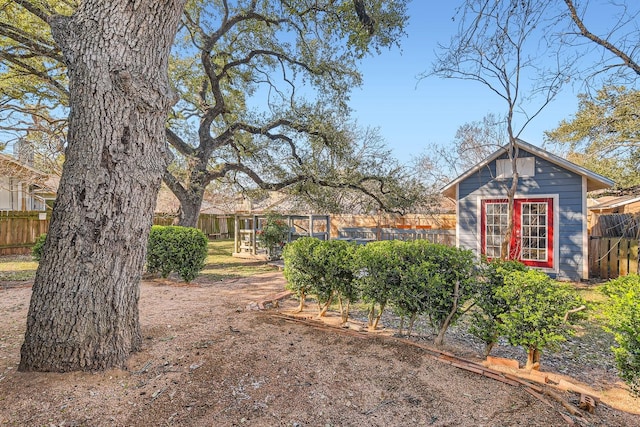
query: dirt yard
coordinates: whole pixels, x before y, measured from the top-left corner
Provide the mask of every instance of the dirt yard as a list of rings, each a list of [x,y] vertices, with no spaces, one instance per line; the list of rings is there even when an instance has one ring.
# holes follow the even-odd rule
[[[617,410],[606,404],[598,405],[595,416],[582,411],[582,417],[570,416],[557,400],[537,398],[523,388],[510,385],[450,366],[427,356],[424,349],[406,345],[394,338],[366,333],[347,335],[274,316],[275,311],[293,309],[295,300],[283,300],[279,309],[249,310],[248,305],[285,289],[282,273],[275,271],[250,278],[209,282],[199,279],[191,285],[163,280],[147,281],[142,284],[140,307],[144,343],[143,350],[131,357],[126,370],[111,370],[107,372],[58,374],[16,372],[31,289],[29,283],[0,287],[0,425],[39,426],[361,426],[565,426],[572,422],[579,426],[640,426],[640,416]],[[566,393],[561,395],[567,402],[578,404],[578,395]],[[627,408],[640,403],[630,399]]]

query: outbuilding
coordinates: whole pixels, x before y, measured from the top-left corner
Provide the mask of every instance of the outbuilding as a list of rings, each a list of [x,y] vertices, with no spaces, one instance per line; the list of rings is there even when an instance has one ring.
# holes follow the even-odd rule
[[[588,257],[587,204],[587,192],[608,188],[615,184],[612,180],[577,165],[545,150],[518,139],[516,143],[518,152],[516,165],[519,177],[514,202],[514,220],[515,228],[510,243],[510,252],[514,258],[529,266],[537,268],[560,280],[572,280],[589,279]],[[456,202],[456,246],[473,250],[478,255],[483,255],[490,259],[499,257],[508,222],[508,210],[507,191],[512,182],[513,171],[507,144],[458,177],[442,189],[443,194]]]

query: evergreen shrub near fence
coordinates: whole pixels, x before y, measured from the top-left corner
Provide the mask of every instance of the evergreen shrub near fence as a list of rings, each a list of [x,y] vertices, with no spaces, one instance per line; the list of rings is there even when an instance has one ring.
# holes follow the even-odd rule
[[[48,234],[44,233],[39,236],[34,245],[32,248],[32,255],[35,261],[40,261],[43,253],[43,250],[47,235]]]
[[[195,278],[204,267],[208,251],[208,240],[202,231],[193,228],[174,226],[153,226],[150,233],[147,254],[147,271],[151,273],[160,273],[164,279],[174,272],[178,273],[182,280],[189,282]]]

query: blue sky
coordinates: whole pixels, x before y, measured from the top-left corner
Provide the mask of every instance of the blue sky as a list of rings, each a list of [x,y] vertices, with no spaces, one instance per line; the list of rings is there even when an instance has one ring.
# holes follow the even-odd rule
[[[442,2],[415,0],[409,6],[410,21],[406,31],[408,35],[402,42],[401,50],[396,48],[365,60],[361,69],[364,77],[363,87],[353,89],[350,104],[354,111],[353,116],[361,126],[379,127],[388,147],[392,148],[395,157],[404,162],[425,151],[433,144],[446,145],[452,142],[458,128],[465,123],[480,121],[488,113],[503,114],[507,104],[480,82],[432,77],[418,81],[417,77],[420,73],[430,70],[438,43],[447,44],[457,28],[457,22],[451,22],[456,2]],[[524,129],[521,138],[534,145],[543,146],[543,131],[554,129],[563,118],[569,118],[576,112],[578,105],[577,92],[570,86],[566,86],[558,97]]]

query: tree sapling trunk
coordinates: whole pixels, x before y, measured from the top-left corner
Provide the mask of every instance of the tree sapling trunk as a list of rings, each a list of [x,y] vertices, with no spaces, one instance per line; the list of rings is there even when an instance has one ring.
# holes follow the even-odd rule
[[[306,298],[306,295],[303,293],[301,293],[299,299],[299,306],[297,310],[298,313],[303,311],[304,309],[305,302]]]
[[[460,283],[457,280],[454,287],[454,292],[453,297],[452,306],[451,310],[440,326],[438,334],[434,342],[435,345],[439,346],[443,344],[446,331],[451,324],[452,320],[456,313],[458,308],[459,290]]]
[[[528,349],[527,358],[525,369],[530,370],[540,370],[540,364],[541,352],[538,348],[530,346]]]

